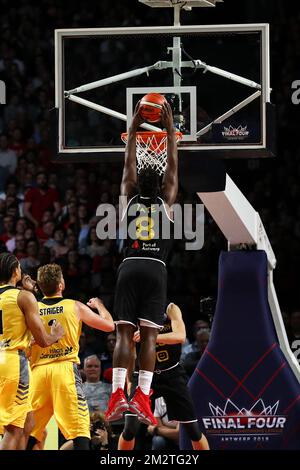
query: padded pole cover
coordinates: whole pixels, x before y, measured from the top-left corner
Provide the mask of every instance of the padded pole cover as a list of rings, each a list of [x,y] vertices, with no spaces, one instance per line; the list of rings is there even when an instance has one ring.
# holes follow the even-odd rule
[[[279,449],[300,449],[300,386],[279,346],[268,302],[267,275],[267,259],[265,251],[236,251],[221,253],[219,263],[219,275],[218,298],[209,344],[198,364],[189,382],[189,388],[195,405],[197,417],[202,431],[207,436],[211,449]],[[180,449],[191,449],[191,445],[182,427],[180,433]]]

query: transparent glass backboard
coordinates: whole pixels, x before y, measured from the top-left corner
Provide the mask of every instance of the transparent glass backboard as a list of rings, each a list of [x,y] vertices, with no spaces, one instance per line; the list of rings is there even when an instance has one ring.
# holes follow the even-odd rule
[[[57,146],[58,158],[81,157],[85,154],[97,156],[109,155],[112,159],[124,152],[124,146],[119,135],[128,129],[135,105],[142,96],[150,91],[160,92],[166,96],[172,106],[175,125],[184,134],[178,150],[185,152],[197,152],[201,155],[210,155],[222,158],[255,158],[273,156],[272,109],[270,101],[269,50],[269,29],[267,24],[243,25],[183,26],[176,27],[84,29],[56,30],[55,35],[56,65],[56,112]]]

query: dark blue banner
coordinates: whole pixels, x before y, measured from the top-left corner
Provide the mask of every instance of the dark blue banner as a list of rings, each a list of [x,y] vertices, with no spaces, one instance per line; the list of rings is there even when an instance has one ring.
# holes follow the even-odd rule
[[[268,302],[267,273],[267,258],[264,251],[236,252],[221,253],[219,264],[219,280],[217,305],[209,344],[189,382],[189,386],[196,408],[197,415],[202,430],[208,438],[211,448],[216,450],[245,449],[259,450],[264,449],[300,449],[300,385],[280,348]],[[180,430],[180,445],[182,449],[191,449],[187,436]]]

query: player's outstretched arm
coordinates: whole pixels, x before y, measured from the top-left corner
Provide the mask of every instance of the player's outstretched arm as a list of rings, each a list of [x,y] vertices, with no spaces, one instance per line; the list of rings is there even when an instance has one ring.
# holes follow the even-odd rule
[[[172,332],[159,334],[157,336],[156,343],[161,344],[183,344],[186,339],[186,332],[185,325],[183,321],[181,311],[177,305],[171,303],[168,308],[167,311],[168,316],[171,320]],[[134,332],[133,339],[134,342],[140,342],[140,331],[138,330]]]
[[[173,118],[172,111],[170,106],[167,102],[163,104],[161,114],[161,121],[165,128],[167,132],[167,163],[165,172],[163,177],[162,184],[162,193],[164,201],[170,206],[172,206],[176,200],[177,195],[178,191],[178,153],[176,139],[175,129],[173,123]]]
[[[158,334],[156,342],[164,344],[183,344],[186,339],[186,332],[185,325],[183,321],[181,311],[179,307],[172,302],[168,307],[167,314],[171,321],[172,332],[168,333]]]
[[[113,320],[110,314],[102,302],[99,298],[92,298],[86,305],[76,300],[76,307],[78,319],[89,326],[93,328],[107,332],[112,332],[115,328]],[[91,308],[98,310],[98,314],[92,311]]]
[[[143,121],[139,113],[139,109],[140,103],[138,102],[135,109],[131,125],[129,129],[128,135],[128,139],[125,151],[125,159],[122,179],[121,186],[121,195],[124,196],[131,197],[136,193],[137,179],[136,156],[136,132],[138,128]]]
[[[65,333],[63,328],[59,322],[55,322],[51,327],[51,331],[49,335],[44,326],[39,314],[37,301],[32,293],[28,291],[21,290],[18,296],[18,300],[17,301],[18,305],[24,314],[26,323],[31,332],[36,343],[41,347],[47,347],[51,345],[63,337]]]

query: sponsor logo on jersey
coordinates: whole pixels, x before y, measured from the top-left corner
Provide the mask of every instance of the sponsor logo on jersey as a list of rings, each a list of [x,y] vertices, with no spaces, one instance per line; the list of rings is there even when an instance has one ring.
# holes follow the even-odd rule
[[[135,240],[132,245],[132,248],[135,249],[139,249],[140,247],[139,248],[139,244],[138,240]]]
[[[9,347],[11,342],[11,339],[5,339],[7,340],[0,341],[0,349],[3,349]]]

